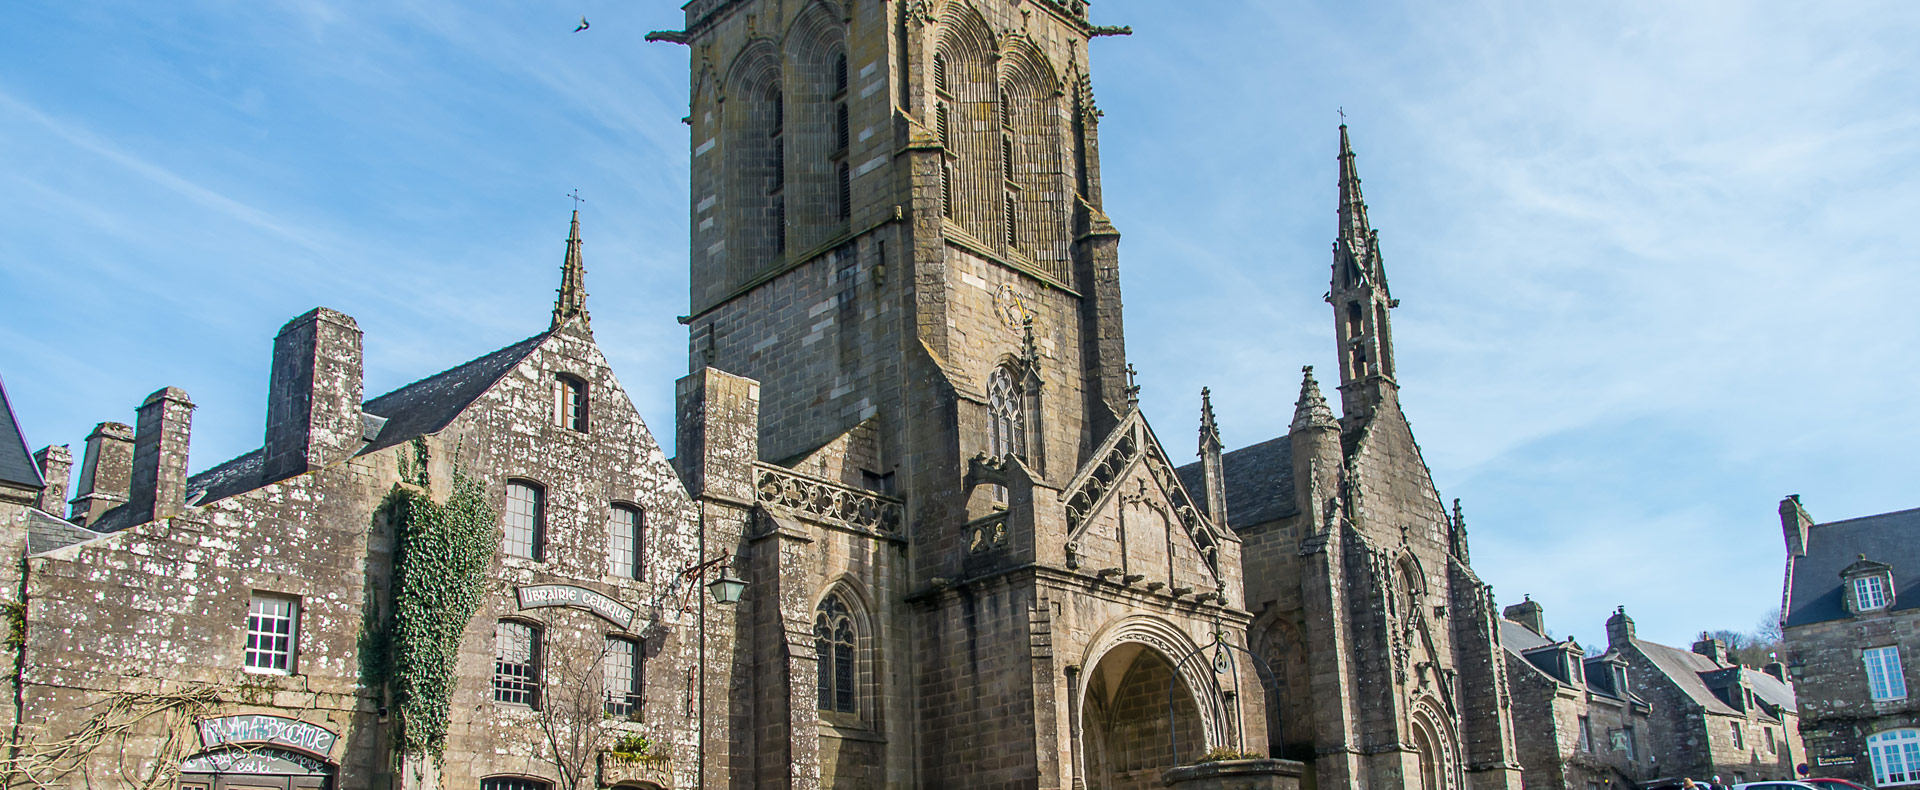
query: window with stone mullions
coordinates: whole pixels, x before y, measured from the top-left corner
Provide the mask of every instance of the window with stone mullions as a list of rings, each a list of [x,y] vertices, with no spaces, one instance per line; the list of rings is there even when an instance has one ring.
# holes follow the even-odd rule
[[[530,624],[502,619],[496,625],[496,663],[493,681],[494,700],[508,704],[538,707],[540,683],[540,650],[539,629]]]
[[[1011,95],[1002,89],[999,94],[999,114],[1001,129],[1001,168],[1003,179],[1003,228],[1005,244],[1010,251],[1018,245],[1018,204],[1017,197],[1018,187],[1015,181],[1015,153],[1013,111]]]
[[[297,640],[298,600],[292,597],[255,593],[251,599],[247,624],[247,637],[243,668],[251,673],[289,674],[293,672]]]
[[[818,671],[817,708],[822,711],[842,713],[855,713],[857,709],[855,658],[855,632],[850,608],[838,594],[828,596],[817,609],[815,631],[816,651],[818,655]]]
[[[614,505],[608,523],[608,571],[611,576],[626,579],[644,579],[644,561],[642,547],[644,520],[638,509],[622,505]]]
[[[642,654],[637,644],[632,640],[608,636],[602,663],[606,715],[627,717],[637,713],[641,705],[643,676],[640,663]]]

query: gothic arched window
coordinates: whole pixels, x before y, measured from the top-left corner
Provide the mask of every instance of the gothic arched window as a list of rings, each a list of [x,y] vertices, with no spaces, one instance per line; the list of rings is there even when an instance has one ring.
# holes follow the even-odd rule
[[[841,713],[857,713],[856,633],[852,609],[838,592],[825,598],[816,609],[815,644],[818,660],[818,675],[817,708],[822,711]]]
[[[988,391],[991,420],[990,453],[993,457],[999,458],[1011,455],[1025,457],[1027,450],[1025,443],[1025,419],[1020,386],[1011,366],[1003,365],[994,370],[988,380]]]

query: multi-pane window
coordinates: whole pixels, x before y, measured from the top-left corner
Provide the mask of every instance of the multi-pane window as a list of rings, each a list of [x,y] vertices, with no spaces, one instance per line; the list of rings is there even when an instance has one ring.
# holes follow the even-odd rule
[[[481,790],[552,790],[552,784],[541,780],[519,777],[493,777],[484,779],[481,783]]]
[[[538,486],[522,481],[510,481],[507,485],[504,536],[502,546],[507,555],[540,560],[542,556],[544,537],[544,492]]]
[[[1873,734],[1867,740],[1876,785],[1880,787],[1920,783],[1920,729],[1899,729]]]
[[[1868,676],[1871,698],[1877,701],[1905,699],[1907,692],[1897,646],[1880,647],[1862,650],[1862,659]]]
[[[1586,716],[1579,716],[1578,721],[1578,750],[1582,752],[1593,752],[1593,745],[1591,734],[1591,725],[1590,718]]]
[[[1883,577],[1876,575],[1852,580],[1856,606],[1859,611],[1868,611],[1884,608],[1887,604],[1886,592]]]
[[[295,597],[256,593],[252,596],[247,622],[247,637],[243,669],[253,673],[291,674],[294,670],[294,662],[297,644],[299,602]]]
[[[1773,729],[1769,726],[1763,728],[1767,750],[1771,753],[1777,753],[1777,746]]]
[[[849,713],[856,712],[855,631],[850,607],[839,594],[827,596],[816,610],[815,644],[818,657],[818,708],[823,711]]]
[[[641,548],[644,524],[643,516],[636,508],[616,504],[612,509],[608,525],[608,550],[609,574],[618,578],[637,579],[643,578],[644,561]]]
[[[588,419],[587,384],[583,381],[568,375],[558,375],[555,382],[555,421],[559,426],[581,432],[587,431]]]
[[[1733,745],[1735,749],[1744,749],[1743,730],[1740,722],[1735,721],[1729,723],[1731,737]]]
[[[1626,758],[1630,761],[1637,759],[1637,747],[1636,732],[1633,726],[1628,726],[1623,728],[1623,734],[1624,750]]]
[[[540,675],[540,633],[537,626],[517,621],[503,620],[496,623],[495,643],[496,661],[493,683],[494,700],[510,704],[537,707],[539,703]]]
[[[606,651],[602,660],[602,669],[605,697],[605,711],[608,716],[629,717],[638,711],[641,703],[643,686],[640,659],[642,654],[637,643],[627,639],[608,636],[606,644]]]

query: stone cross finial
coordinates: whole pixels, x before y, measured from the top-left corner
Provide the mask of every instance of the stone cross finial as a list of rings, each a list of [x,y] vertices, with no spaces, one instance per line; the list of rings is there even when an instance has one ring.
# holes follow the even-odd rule
[[[1130,362],[1126,367],[1127,384],[1125,391],[1127,399],[1130,404],[1137,404],[1139,399],[1140,387],[1137,382],[1137,369]]]

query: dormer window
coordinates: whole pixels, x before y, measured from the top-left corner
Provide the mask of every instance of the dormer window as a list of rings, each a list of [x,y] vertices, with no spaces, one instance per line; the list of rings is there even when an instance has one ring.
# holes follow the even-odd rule
[[[1846,589],[1845,602],[1849,612],[1856,615],[1888,609],[1893,603],[1897,593],[1892,582],[1891,565],[1870,560],[1861,554],[1858,560],[1840,572]]]
[[[1853,580],[1854,597],[1857,611],[1870,611],[1884,608],[1887,604],[1885,584],[1881,576],[1871,576]]]

